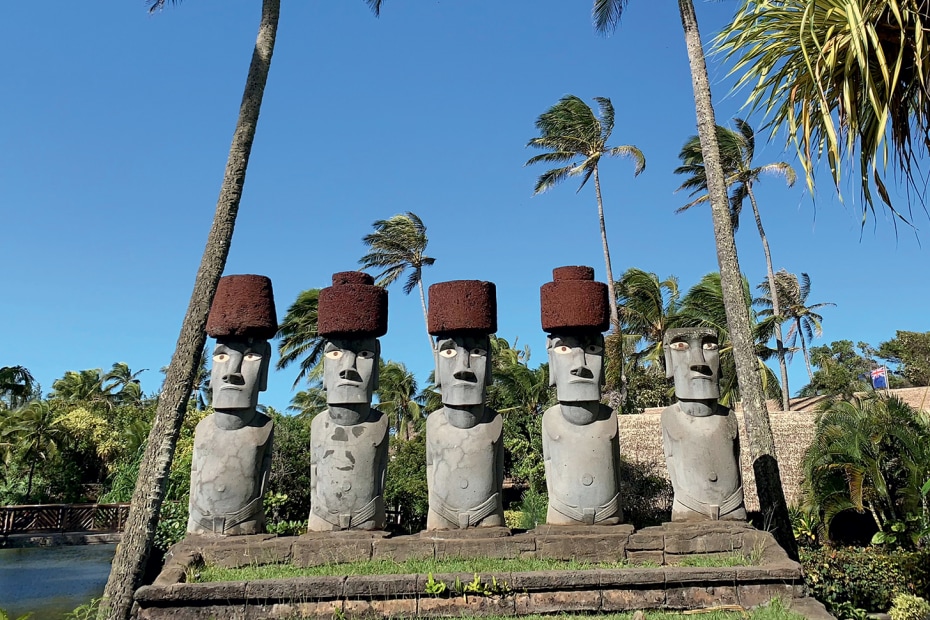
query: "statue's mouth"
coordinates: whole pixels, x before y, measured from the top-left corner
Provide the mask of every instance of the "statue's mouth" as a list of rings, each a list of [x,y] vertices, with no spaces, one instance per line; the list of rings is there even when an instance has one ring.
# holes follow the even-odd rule
[[[242,391],[243,387],[237,385],[228,384],[221,386],[220,390],[229,390]]]

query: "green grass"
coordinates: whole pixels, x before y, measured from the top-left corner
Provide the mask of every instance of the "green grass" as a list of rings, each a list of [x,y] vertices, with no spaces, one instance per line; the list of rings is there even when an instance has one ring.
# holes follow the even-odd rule
[[[554,570],[587,570],[603,568],[650,568],[659,566],[651,563],[633,564],[627,561],[608,563],[592,563],[570,560],[552,560],[532,558],[500,559],[479,558],[477,559],[411,560],[400,562],[386,559],[305,567],[297,567],[291,564],[258,565],[232,569],[209,565],[191,570],[188,576],[188,582],[236,581],[318,576],[450,573],[487,574],[511,572],[524,572]],[[752,558],[735,553],[727,556],[696,556],[687,558],[680,566],[716,567],[753,565]]]

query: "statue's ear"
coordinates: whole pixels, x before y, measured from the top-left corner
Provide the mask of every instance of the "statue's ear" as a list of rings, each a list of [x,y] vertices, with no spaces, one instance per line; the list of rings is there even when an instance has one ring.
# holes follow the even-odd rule
[[[674,375],[674,371],[672,365],[671,354],[671,350],[667,343],[663,343],[663,353],[665,362],[666,378],[672,378]]]
[[[380,370],[380,359],[381,349],[379,340],[375,338],[375,354],[372,379],[372,389],[376,391],[379,389]]]
[[[441,375],[439,365],[439,356],[438,341],[433,345],[434,369],[434,375],[435,385],[437,388],[441,388]]]
[[[262,362],[261,361],[258,391],[267,391],[267,386],[269,373],[272,348],[270,342],[264,341],[263,346],[259,346]]]

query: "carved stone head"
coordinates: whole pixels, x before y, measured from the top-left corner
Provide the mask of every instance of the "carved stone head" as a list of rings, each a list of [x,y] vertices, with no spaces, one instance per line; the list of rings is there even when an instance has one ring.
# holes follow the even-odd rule
[[[271,347],[267,341],[277,332],[277,321],[270,278],[258,275],[232,275],[221,278],[211,309],[207,324],[207,334],[217,339],[211,373],[211,385],[214,409],[221,410],[252,409],[257,405],[259,392],[266,390],[271,353]]]
[[[719,360],[718,339],[716,331],[711,328],[696,327],[670,329],[666,331],[663,341],[667,377],[674,377],[676,398],[691,400],[715,400],[719,398]]]
[[[436,370],[435,377],[441,391],[443,404],[453,406],[473,406],[485,404],[485,387],[491,383],[490,347],[489,336],[496,331],[496,288],[494,283],[474,280],[460,280],[433,284],[429,290],[428,326],[430,334],[437,337],[435,353]]]

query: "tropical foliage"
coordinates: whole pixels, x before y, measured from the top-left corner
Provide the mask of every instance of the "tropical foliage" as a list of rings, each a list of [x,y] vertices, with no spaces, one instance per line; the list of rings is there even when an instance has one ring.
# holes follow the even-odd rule
[[[297,387],[302,380],[310,380],[319,378],[318,365],[322,358],[324,340],[317,334],[318,316],[318,301],[320,289],[314,288],[302,291],[288,309],[278,329],[279,342],[278,346],[279,358],[276,368],[281,371],[297,361],[299,365],[299,372],[292,386]]]
[[[874,210],[873,187],[892,212],[904,217],[894,208],[886,184],[887,163],[911,180],[915,197],[923,196],[913,176],[918,173],[918,156],[930,149],[930,96],[926,64],[930,55],[930,41],[925,32],[930,23],[928,4],[918,0],[827,0],[822,2],[745,0],[731,23],[719,34],[715,45],[733,62],[732,73],[738,76],[736,88],[747,87],[749,108],[766,113],[773,136],[783,130],[795,147],[812,189],[816,163],[825,153],[835,186],[840,187],[844,159],[858,158],[858,167],[849,175],[858,184],[864,199],[863,223],[868,209]]]

